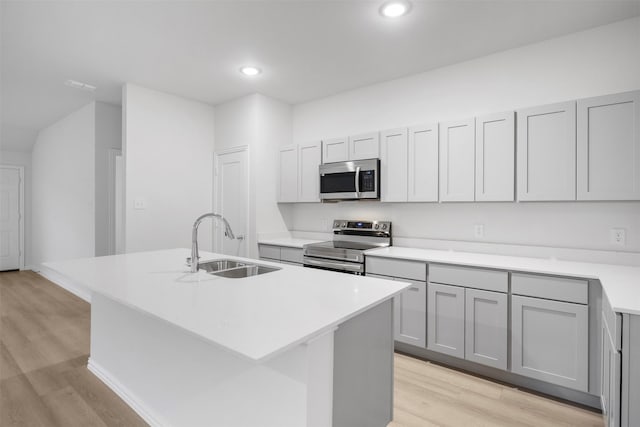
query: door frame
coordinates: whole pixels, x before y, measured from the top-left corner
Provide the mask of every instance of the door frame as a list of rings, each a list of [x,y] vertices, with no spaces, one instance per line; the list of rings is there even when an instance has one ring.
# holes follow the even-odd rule
[[[217,213],[220,206],[219,198],[220,194],[218,186],[218,162],[220,156],[230,154],[241,152],[246,152],[246,176],[247,180],[246,195],[246,206],[248,210],[246,215],[245,232],[243,243],[245,244],[245,252],[246,257],[250,257],[250,251],[252,240],[250,230],[251,219],[250,190],[250,153],[248,145],[243,145],[216,151],[214,151],[213,160],[213,184],[212,188],[213,192],[213,211]],[[211,232],[212,247],[214,252],[222,248],[217,247],[214,231],[215,227],[214,225]]]
[[[19,244],[19,265],[18,267],[21,271],[25,269],[25,226],[24,224],[25,220],[24,187],[24,166],[7,164],[0,164],[0,168],[5,169],[15,169],[19,171],[19,236],[18,240]]]

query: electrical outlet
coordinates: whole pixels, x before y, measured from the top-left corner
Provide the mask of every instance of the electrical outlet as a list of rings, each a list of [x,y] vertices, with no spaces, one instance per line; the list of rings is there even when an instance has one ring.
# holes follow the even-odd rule
[[[483,224],[475,224],[474,227],[474,235],[476,239],[482,239],[484,236],[484,228]]]
[[[621,228],[612,228],[610,232],[610,243],[614,245],[621,246],[625,246],[626,244],[626,230]]]
[[[138,210],[142,210],[146,209],[146,202],[144,199],[140,198],[136,198],[135,200],[134,198],[134,209]]]

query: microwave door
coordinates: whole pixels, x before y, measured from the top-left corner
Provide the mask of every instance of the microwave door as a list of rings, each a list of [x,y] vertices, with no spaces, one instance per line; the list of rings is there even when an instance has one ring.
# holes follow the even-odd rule
[[[348,193],[352,198],[356,190],[355,178],[356,172],[339,172],[337,173],[326,173],[321,176],[321,193],[325,195],[334,195]]]

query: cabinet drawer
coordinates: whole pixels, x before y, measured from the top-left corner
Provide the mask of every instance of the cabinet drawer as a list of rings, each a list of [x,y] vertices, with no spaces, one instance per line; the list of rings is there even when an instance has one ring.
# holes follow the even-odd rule
[[[302,249],[285,247],[282,247],[280,251],[280,259],[283,261],[287,261],[289,262],[303,264],[303,256]]]
[[[279,261],[281,257],[281,249],[279,246],[265,245],[259,245],[259,254],[260,258],[263,258],[277,260]]]
[[[456,266],[437,264],[429,264],[428,272],[429,282],[463,286],[485,290],[500,292],[508,292],[508,273],[504,271],[489,270],[467,267]]]
[[[536,297],[541,298],[583,304],[588,304],[588,284],[587,280],[578,279],[516,273],[512,273],[512,294]]]
[[[369,273],[409,279],[420,281],[426,281],[426,263],[418,261],[410,261],[367,256],[365,269],[367,276]]]
[[[602,313],[604,326],[607,330],[612,340],[615,345],[616,350],[620,351],[622,347],[621,345],[622,337],[622,318],[621,314],[614,312],[607,298],[605,293],[603,291],[602,308]]]

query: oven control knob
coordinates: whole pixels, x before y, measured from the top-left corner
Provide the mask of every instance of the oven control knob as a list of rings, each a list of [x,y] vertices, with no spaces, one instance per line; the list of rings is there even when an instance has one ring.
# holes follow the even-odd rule
[[[341,226],[341,227],[345,228],[343,227],[346,227],[346,222],[343,222]]]
[[[382,227],[383,230],[386,230],[387,228],[387,224],[383,224]]]
[[[375,224],[375,228],[376,230],[379,229],[380,225],[379,224]]]

